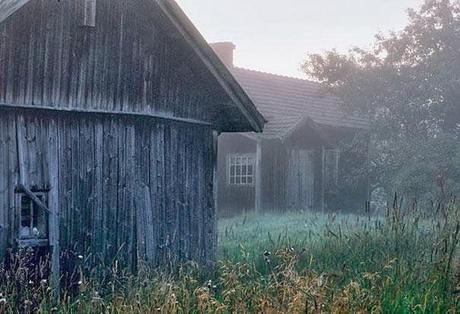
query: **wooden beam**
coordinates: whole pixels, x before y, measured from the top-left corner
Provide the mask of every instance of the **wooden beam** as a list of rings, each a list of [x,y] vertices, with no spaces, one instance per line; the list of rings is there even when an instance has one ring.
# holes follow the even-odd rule
[[[214,216],[215,218],[217,213],[218,207],[218,201],[217,203],[218,197],[218,138],[219,134],[217,131],[213,131],[213,159],[212,157],[213,165],[213,198]],[[212,239],[213,243],[213,259],[217,258],[217,249],[218,251],[217,245],[218,241],[217,236],[218,232],[216,219],[213,223],[214,238]]]
[[[145,118],[147,119],[172,121],[180,123],[206,126],[211,127],[214,129],[219,129],[211,123],[192,119],[182,118],[175,117],[158,114],[152,114],[136,112],[132,112],[114,111],[91,109],[69,108],[59,108],[55,107],[23,105],[16,104],[0,103],[0,109],[11,110],[15,111],[19,110],[41,112],[48,113],[67,114],[71,113],[80,114],[86,114],[106,116],[118,116],[134,118]]]
[[[40,209],[47,212],[48,214],[52,214],[52,213],[44,203],[30,190],[21,183],[19,183],[18,188],[18,192],[26,194]]]
[[[255,185],[255,209],[256,213],[260,213],[262,209],[262,167],[261,163],[262,159],[262,140],[259,136],[257,139],[257,149],[256,153],[255,172],[256,176]]]

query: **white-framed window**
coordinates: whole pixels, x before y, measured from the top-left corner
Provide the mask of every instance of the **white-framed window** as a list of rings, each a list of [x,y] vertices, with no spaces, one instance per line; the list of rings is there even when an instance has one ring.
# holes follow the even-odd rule
[[[228,181],[228,185],[236,185],[240,186],[247,185],[254,185],[255,181],[255,154],[230,154],[227,161]]]

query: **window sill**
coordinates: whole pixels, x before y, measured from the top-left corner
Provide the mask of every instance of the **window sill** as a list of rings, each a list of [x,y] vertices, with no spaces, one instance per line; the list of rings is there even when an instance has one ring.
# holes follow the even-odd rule
[[[19,248],[38,247],[44,247],[49,246],[49,242],[48,239],[18,239],[17,241]]]

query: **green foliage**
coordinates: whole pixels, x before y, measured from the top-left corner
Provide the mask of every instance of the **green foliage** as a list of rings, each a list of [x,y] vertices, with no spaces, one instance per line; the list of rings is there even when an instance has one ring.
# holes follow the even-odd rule
[[[447,0],[426,0],[423,6],[417,11],[409,10],[410,24],[400,32],[387,35],[377,34],[374,48],[369,50],[355,48],[347,54],[341,54],[335,51],[328,52],[323,55],[310,55],[303,69],[314,79],[322,83],[344,101],[344,111],[364,113],[370,115],[373,146],[371,158],[372,162],[372,177],[375,187],[384,187],[391,193],[391,187],[404,192],[412,198],[434,198],[427,191],[434,191],[433,186],[440,188],[437,197],[444,197],[449,189],[458,192],[460,188],[460,182],[458,158],[460,126],[460,13],[460,3]]]
[[[350,215],[324,215],[313,213],[287,213],[283,215],[247,216],[220,221],[220,260],[214,274],[204,273],[194,265],[184,265],[176,275],[168,275],[143,269],[139,276],[132,276],[119,270],[114,262],[110,281],[102,285],[90,279],[82,278],[78,294],[65,294],[58,305],[54,304],[46,281],[36,285],[28,285],[21,267],[14,272],[4,273],[0,285],[0,313],[28,312],[93,313],[306,313],[412,313],[455,313],[460,305],[460,299],[455,295],[454,258],[460,235],[460,218],[458,209],[451,205],[430,216],[413,208],[405,211],[396,206],[383,217],[378,218]]]

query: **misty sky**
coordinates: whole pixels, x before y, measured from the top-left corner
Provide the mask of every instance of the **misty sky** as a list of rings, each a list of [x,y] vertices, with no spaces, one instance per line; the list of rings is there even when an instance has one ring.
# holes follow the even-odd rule
[[[299,67],[308,52],[320,52],[334,48],[344,52],[353,46],[365,47],[372,43],[375,33],[402,29],[407,23],[407,8],[420,6],[422,0],[259,0],[176,0],[209,42],[222,41],[233,41],[237,46],[235,61],[237,66],[281,74],[302,77]]]

